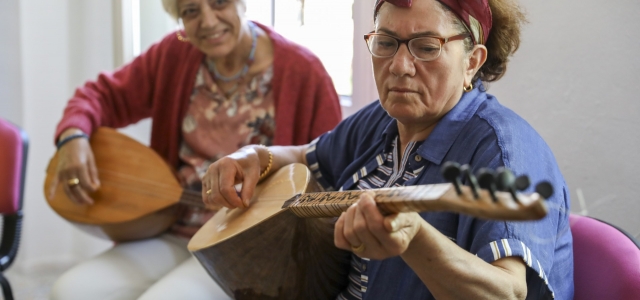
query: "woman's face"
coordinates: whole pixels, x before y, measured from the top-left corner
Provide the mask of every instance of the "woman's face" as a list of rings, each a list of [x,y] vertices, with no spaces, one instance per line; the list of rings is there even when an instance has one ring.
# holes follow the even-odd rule
[[[190,43],[206,54],[209,58],[218,58],[223,57],[230,53],[236,46],[239,42],[243,31],[245,6],[243,2],[238,0],[178,0],[178,13],[184,25],[185,31]]]
[[[393,57],[384,58],[372,57],[373,70],[381,103],[388,114],[407,126],[429,126],[437,121],[457,104],[462,94],[468,62],[467,55],[464,49],[464,41],[456,40],[444,44],[440,55],[436,60],[426,62],[415,59],[409,51],[406,44],[401,44]],[[385,2],[379,10],[376,26],[376,32],[390,35],[402,39],[407,39],[420,36],[434,36],[446,38],[462,33],[456,29],[451,14],[446,12],[435,0],[415,0],[411,8],[401,8]]]

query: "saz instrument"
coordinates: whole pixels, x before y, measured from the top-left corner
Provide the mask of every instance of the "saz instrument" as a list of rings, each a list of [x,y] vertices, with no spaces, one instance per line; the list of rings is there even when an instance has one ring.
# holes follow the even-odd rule
[[[89,195],[95,200],[93,205],[81,205],[73,203],[66,195],[62,186],[65,182],[59,183],[54,196],[49,199],[48,192],[55,175],[58,162],[57,154],[51,159],[47,168],[44,189],[47,202],[57,214],[93,235],[119,242],[148,238],[164,232],[176,221],[179,203],[204,208],[200,191],[183,190],[171,168],[154,150],[113,129],[101,127],[91,136],[90,141],[99,175],[101,186],[98,191]]]
[[[187,246],[213,279],[234,299],[334,299],[347,285],[351,253],[334,247],[333,234],[335,218],[357,200],[363,191],[327,192],[313,192],[310,171],[303,164],[292,164],[282,168],[258,185],[248,208],[221,209],[193,236]],[[422,211],[446,211],[462,213],[481,218],[499,220],[533,220],[543,218],[547,212],[547,206],[540,194],[520,195],[504,192],[490,192],[482,189],[474,192],[468,187],[445,183],[373,190],[378,208],[384,213]]]

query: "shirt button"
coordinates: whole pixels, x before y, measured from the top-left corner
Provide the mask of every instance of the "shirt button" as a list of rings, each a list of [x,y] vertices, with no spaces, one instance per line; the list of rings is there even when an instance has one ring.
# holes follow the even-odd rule
[[[420,162],[422,159],[423,158],[419,155],[415,155],[415,160],[416,162]]]
[[[362,272],[365,272],[367,268],[367,264],[366,263],[362,263]]]

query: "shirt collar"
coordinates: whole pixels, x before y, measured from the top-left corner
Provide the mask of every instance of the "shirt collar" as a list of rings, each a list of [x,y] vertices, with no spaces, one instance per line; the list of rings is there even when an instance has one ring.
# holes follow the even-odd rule
[[[383,153],[387,153],[391,151],[392,149],[392,144],[394,140],[399,133],[397,124],[397,120],[393,118],[391,118],[391,120],[383,131],[382,135],[383,145]]]

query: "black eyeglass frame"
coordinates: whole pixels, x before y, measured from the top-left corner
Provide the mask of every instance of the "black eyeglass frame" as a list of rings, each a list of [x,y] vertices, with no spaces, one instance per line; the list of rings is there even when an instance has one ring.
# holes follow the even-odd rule
[[[446,38],[435,36],[420,36],[408,39],[400,39],[394,36],[382,33],[377,33],[373,31],[364,35],[365,44],[367,44],[367,48],[372,56],[382,58],[387,58],[395,56],[395,55],[402,44],[405,44],[412,56],[418,60],[423,61],[432,61],[437,59],[440,55],[442,51],[442,47],[447,43],[451,41],[459,40],[463,40],[472,36],[470,33],[463,33]],[[439,40],[440,44],[439,50],[437,55],[432,59],[423,59],[416,56],[411,50],[408,43],[415,39],[419,39],[421,38],[433,38]],[[376,55],[372,53],[371,48],[369,44],[369,39],[373,36],[382,36],[391,38],[397,40],[397,46],[395,51],[391,55],[385,56]]]

